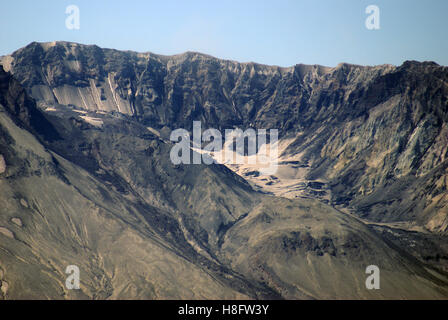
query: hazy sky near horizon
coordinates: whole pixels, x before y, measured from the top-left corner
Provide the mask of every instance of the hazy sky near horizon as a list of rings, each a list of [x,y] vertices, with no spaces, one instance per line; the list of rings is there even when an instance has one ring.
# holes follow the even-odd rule
[[[265,1],[244,0],[234,1],[195,0],[173,1],[130,0],[126,1],[104,0],[8,0],[0,3],[0,55],[8,54],[33,41],[49,41],[62,40],[97,45],[102,47],[170,55],[190,51],[197,51],[222,58],[246,62],[251,61],[270,65],[289,66],[299,63],[334,66],[341,62],[366,65],[389,64],[399,65],[406,60],[429,60],[448,66],[448,0],[287,0]],[[367,6],[374,4],[380,9],[380,30],[368,30],[364,24],[368,16],[365,11]],[[67,5],[77,5],[80,11],[80,30],[70,30],[66,28],[66,9]]]

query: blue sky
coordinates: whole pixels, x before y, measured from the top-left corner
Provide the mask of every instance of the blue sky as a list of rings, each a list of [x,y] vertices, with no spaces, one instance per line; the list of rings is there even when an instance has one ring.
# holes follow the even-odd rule
[[[198,51],[222,58],[246,62],[251,61],[272,65],[289,66],[299,63],[334,66],[341,62],[369,65],[388,63],[398,65],[407,60],[431,60],[443,65],[448,65],[448,0],[287,0],[265,1],[241,0],[237,1],[195,0],[173,1],[130,0],[126,1],[104,0],[10,0],[0,3],[0,55],[8,54],[33,41],[65,40],[111,48],[163,54],[175,54],[187,51]],[[68,30],[65,25],[66,15],[65,8],[72,3],[80,8],[80,30]],[[380,8],[380,30],[369,30],[365,27],[366,7],[373,4]]]

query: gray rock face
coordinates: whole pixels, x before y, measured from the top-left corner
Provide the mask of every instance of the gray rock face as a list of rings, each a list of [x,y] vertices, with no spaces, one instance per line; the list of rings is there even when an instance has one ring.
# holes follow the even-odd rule
[[[150,53],[125,52],[64,42],[33,43],[6,58],[10,70],[41,106],[73,105],[81,109],[123,113],[131,116],[142,124],[157,128],[191,128],[193,119],[202,121],[203,127],[226,128],[233,127],[278,128],[281,138],[295,139],[284,153],[289,156],[301,154],[300,160],[310,166],[307,179],[328,181],[332,204],[353,208],[355,213],[375,221],[409,221],[432,231],[447,233],[448,229],[446,186],[446,172],[448,149],[448,119],[447,96],[448,69],[431,62],[417,62],[409,61],[398,67],[388,65],[369,67],[341,64],[334,68],[300,65],[287,68],[221,60],[202,54],[190,52],[174,56],[163,56]],[[400,198],[406,198],[406,206],[400,203]]]
[[[447,69],[434,64],[409,62],[399,67],[387,66],[365,67],[342,64],[335,68],[298,65],[290,69],[225,61],[193,52],[170,57],[113,50],[62,42],[41,44],[33,43],[8,57],[9,74],[0,70],[0,149],[8,162],[7,176],[0,176],[0,225],[14,228],[13,239],[0,233],[0,269],[8,286],[6,298],[295,298],[446,298],[448,294],[446,231],[446,96]],[[201,120],[204,127],[227,128],[232,126],[280,129],[282,142],[290,141],[282,156],[291,156],[291,165],[304,167],[309,182],[303,185],[318,194],[328,185],[331,192],[329,206],[315,199],[287,199],[255,192],[243,178],[221,165],[173,165],[169,159],[170,143],[162,139],[170,129],[191,127],[193,120]],[[79,263],[84,275],[82,291],[74,292],[63,287],[65,266]],[[381,266],[382,290],[364,290],[365,267],[372,264]],[[397,221],[440,233],[430,236],[388,223]],[[351,208],[358,217],[339,211],[330,205]],[[85,121],[86,116],[101,120],[101,127]],[[21,219],[22,227],[11,223],[12,219]],[[162,129],[159,135],[146,128]]]

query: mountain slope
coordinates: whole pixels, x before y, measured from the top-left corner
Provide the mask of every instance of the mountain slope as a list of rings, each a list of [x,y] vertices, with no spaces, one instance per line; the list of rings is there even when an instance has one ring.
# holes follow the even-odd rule
[[[446,233],[448,229],[446,188],[447,128],[448,69],[431,62],[420,63],[409,61],[398,67],[388,65],[369,67],[341,64],[335,68],[301,65],[285,68],[221,60],[209,56],[191,52],[174,56],[163,56],[150,53],[125,52],[65,42],[33,43],[1,60],[43,108],[64,105],[72,105],[80,109],[122,113],[131,116],[142,124],[158,129],[165,127],[191,129],[193,120],[200,120],[203,126],[221,129],[235,127],[246,128],[279,129],[281,139],[291,144],[284,151],[282,160],[294,161],[307,168],[302,175],[306,181],[324,182],[328,187],[327,198],[334,204],[353,208],[354,213],[374,221],[390,222],[405,221],[431,231]],[[378,202],[369,200],[368,195],[391,194],[391,198]],[[397,200],[409,194],[414,195],[403,205]],[[289,194],[291,189],[282,187],[278,194]]]
[[[447,255],[445,228],[446,215],[444,185],[446,178],[444,133],[445,69],[433,64],[409,63],[397,68],[392,66],[362,67],[342,64],[336,68],[297,65],[290,69],[232,62],[194,53],[170,57],[113,50],[62,42],[42,44],[34,43],[1,60],[27,91],[7,73],[0,72],[0,99],[3,110],[1,152],[6,168],[0,174],[2,211],[0,223],[2,283],[9,283],[5,298],[47,297],[86,298],[404,298],[446,298],[448,285],[444,260]],[[190,128],[193,120],[201,120],[204,127],[280,128],[282,148],[279,171],[267,180],[242,168],[228,167],[241,175],[244,179],[222,165],[173,165],[169,158],[170,144],[165,138],[170,129],[181,127]],[[78,263],[86,277],[82,292],[64,290],[64,267]],[[369,291],[365,287],[365,267],[377,263],[382,271],[382,290]],[[286,199],[254,191],[254,183],[263,190],[297,199]],[[434,91],[423,91],[423,82],[434,81]],[[400,148],[394,149],[394,139],[403,134]],[[45,277],[40,276],[41,264],[48,270]],[[426,235],[427,230],[439,231],[440,235]],[[22,272],[29,272],[31,278],[21,279]],[[410,224],[396,226],[390,221]],[[409,108],[413,102],[421,108]],[[418,246],[410,246],[418,238]]]
[[[48,143],[43,136],[35,136],[17,125],[26,126],[26,122],[9,116],[7,111],[14,109],[20,114],[40,113],[33,104],[23,104],[16,91],[17,82],[0,69],[2,81],[2,97],[11,96],[15,105],[1,106],[0,123],[2,141],[0,150],[6,167],[0,178],[1,190],[1,242],[0,267],[2,271],[2,297],[15,299],[66,298],[214,298],[275,297],[275,293],[261,286],[258,290],[235,273],[197,254],[184,237],[176,220],[167,212],[144,203],[124,190],[113,190],[121,186],[117,183],[112,187],[85,170],[46,148],[39,140]],[[81,292],[65,290],[65,267],[73,263],[81,269]]]

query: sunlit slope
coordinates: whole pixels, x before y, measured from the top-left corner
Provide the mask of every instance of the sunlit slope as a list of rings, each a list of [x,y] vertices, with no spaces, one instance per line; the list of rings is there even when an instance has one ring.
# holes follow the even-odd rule
[[[229,230],[224,239],[222,247],[222,253],[235,269],[259,281],[264,281],[287,298],[352,299],[421,299],[446,298],[448,291],[446,274],[442,276],[433,270],[424,268],[413,258],[400,252],[398,248],[383,241],[373,231],[357,220],[326,205],[314,200],[292,200],[268,197],[249,213],[247,217]],[[365,283],[368,276],[365,272],[368,265],[377,265],[380,270],[380,290],[367,290]]]
[[[194,298],[242,298],[246,296],[219,282],[206,272],[181,256],[149,226],[142,215],[156,214],[153,208],[141,206],[137,207],[119,194],[110,189],[106,190],[97,180],[84,170],[45,149],[32,135],[12,124],[2,110],[0,116],[1,137],[10,139],[8,145],[1,143],[3,155],[6,159],[7,169],[0,177],[0,226],[9,232],[0,233],[0,265],[2,276],[3,297],[11,299],[106,298]],[[65,285],[65,268],[69,265],[77,265],[81,271],[81,290],[66,290]]]

